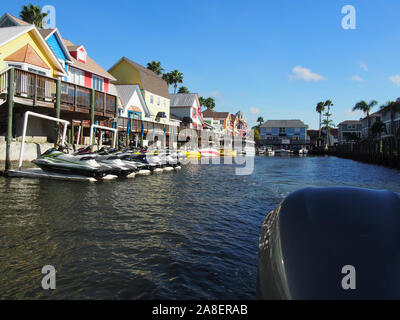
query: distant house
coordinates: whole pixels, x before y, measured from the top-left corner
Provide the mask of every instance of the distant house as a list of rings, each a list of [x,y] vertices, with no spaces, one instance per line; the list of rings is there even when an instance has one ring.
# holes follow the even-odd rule
[[[242,112],[240,111],[238,111],[235,115],[236,121],[233,129],[234,133],[235,136],[240,137],[246,137],[248,133],[248,125],[246,121]]]
[[[400,110],[395,110],[392,115],[389,110],[381,110],[381,121],[385,124],[386,130],[387,131],[381,134],[383,138],[395,135],[398,131],[400,128]],[[393,121],[393,129],[392,126],[392,119]]]
[[[152,71],[125,57],[123,57],[108,70],[116,78],[115,85],[139,85],[146,102],[152,116],[152,121],[159,124],[168,125],[170,113],[170,103],[169,86],[164,80]]]
[[[361,119],[361,123],[362,129],[361,138],[364,139],[368,138],[368,117],[363,117],[365,118]],[[381,111],[379,111],[374,113],[372,113],[369,117],[370,124],[369,122],[370,129],[374,124],[375,122],[380,121],[381,121]]]
[[[355,120],[347,120],[340,123],[339,122],[338,129],[338,138],[339,144],[353,143],[356,142],[361,139],[362,133],[362,125],[361,121]]]
[[[262,144],[269,145],[285,146],[296,145],[307,145],[307,135],[306,131],[308,126],[299,120],[267,120],[260,128],[260,139]]]
[[[232,135],[232,129],[230,116],[229,112],[217,112],[211,109],[208,109],[203,112],[203,116],[204,122],[208,125],[213,127],[213,131],[218,134],[223,135]]]
[[[170,112],[176,116],[181,118],[188,128],[198,130],[202,130],[204,123],[201,112],[201,108],[199,100],[197,93],[190,93],[186,94],[171,94],[170,107]]]

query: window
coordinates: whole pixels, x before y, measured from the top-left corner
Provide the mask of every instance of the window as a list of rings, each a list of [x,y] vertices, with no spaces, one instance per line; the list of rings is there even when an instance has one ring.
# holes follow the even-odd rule
[[[10,64],[9,62],[8,67],[10,67],[20,69],[22,69],[22,66],[20,65],[14,64]]]
[[[157,105],[160,106],[161,102],[160,101],[160,97],[157,97]]]
[[[92,88],[99,91],[103,91],[104,85],[104,79],[93,75],[92,78]]]
[[[220,124],[223,125],[224,125],[225,121],[226,120],[220,120]]]
[[[46,76],[46,73],[42,71],[32,68],[28,68],[28,71],[39,74],[39,75],[43,75]]]
[[[282,128],[284,127],[280,128],[279,129],[279,133],[286,133],[286,128]]]
[[[152,95],[150,95],[150,103],[153,104],[154,102],[154,96]]]
[[[166,101],[167,100],[163,99],[163,105],[165,109],[166,107]]]
[[[69,74],[69,82],[79,85],[84,86],[84,81],[85,73],[81,70],[70,67]]]

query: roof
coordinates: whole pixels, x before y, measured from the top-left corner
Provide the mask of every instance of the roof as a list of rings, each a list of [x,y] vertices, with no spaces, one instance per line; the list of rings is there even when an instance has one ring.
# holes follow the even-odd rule
[[[217,112],[211,109],[208,109],[203,112],[203,118],[223,119],[224,119],[228,118],[229,114],[229,112]]]
[[[133,107],[129,104],[132,97],[135,92],[135,90],[138,94],[139,99],[143,105],[146,116],[150,116],[151,114],[144,99],[140,89],[139,85],[115,85],[119,97],[124,108],[125,107],[131,108]],[[136,111],[134,110],[132,109],[132,111]]]
[[[84,70],[114,81],[116,80],[113,76],[100,66],[92,59],[87,55],[86,58],[86,63],[79,61],[73,57],[71,57],[73,63],[72,67],[76,67],[76,68]],[[66,47],[71,51],[71,47],[75,46],[72,42],[66,39],[62,39]],[[76,46],[79,47],[81,46]]]
[[[25,26],[32,25],[28,23],[19,18],[16,17],[10,14],[6,13],[0,18],[0,22],[2,22],[7,19],[9,21],[15,25],[16,26]],[[8,27],[7,24],[6,27]]]
[[[29,26],[18,26],[10,27],[0,28],[0,46],[1,46],[6,43],[29,31],[35,28],[31,25],[27,25]]]
[[[4,59],[6,61],[11,61],[27,63],[36,66],[49,70],[50,68],[30,45],[31,44],[28,44],[16,51]]]
[[[66,75],[66,73],[62,65],[44,39],[39,32],[37,28],[33,25],[23,25],[25,26],[4,27],[0,29],[0,47],[11,41],[28,32],[32,32],[32,35],[46,52],[46,55],[49,59],[56,67],[55,69],[59,74]]]
[[[169,90],[169,86],[166,81],[165,81],[152,71],[141,65],[136,63],[133,61],[123,56],[112,68],[111,66],[110,70],[114,68],[118,63],[124,60],[128,63],[139,72],[142,84],[143,89],[157,95],[161,96],[165,98],[170,99]]]
[[[182,121],[182,118],[179,117],[171,113],[170,114],[170,120],[181,121]]]
[[[308,127],[300,120],[269,120],[262,124],[261,127],[278,128],[284,127],[293,128],[301,128]]]
[[[340,125],[353,124],[358,125],[356,124],[361,124],[361,121],[357,120],[346,120],[338,124]]]
[[[377,111],[369,115],[370,119],[372,117],[380,117],[381,115],[381,110]],[[362,118],[361,121],[363,121],[368,119],[367,115],[366,117]]]
[[[171,100],[170,103],[170,107],[189,107],[193,106],[197,99],[197,94],[195,93],[186,93],[184,94],[171,94],[170,96]]]
[[[41,34],[44,39],[47,39],[50,35],[56,31],[56,29],[44,29],[40,28],[38,29],[40,34]]]

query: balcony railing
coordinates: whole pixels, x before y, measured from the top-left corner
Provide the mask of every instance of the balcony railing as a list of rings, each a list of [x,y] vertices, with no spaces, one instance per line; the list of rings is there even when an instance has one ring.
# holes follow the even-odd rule
[[[33,100],[33,106],[40,102],[48,103],[48,107],[54,107],[54,103],[56,102],[57,80],[49,77],[26,71],[15,68],[15,96],[18,97]],[[85,113],[90,113],[92,97],[92,89],[67,82],[61,80],[61,85],[60,90],[61,94],[60,101],[61,109],[67,111]],[[107,117],[115,117],[117,109],[117,97],[106,93],[94,90],[94,111],[96,115]],[[8,88],[8,72],[5,72],[0,75],[0,93],[6,93]]]

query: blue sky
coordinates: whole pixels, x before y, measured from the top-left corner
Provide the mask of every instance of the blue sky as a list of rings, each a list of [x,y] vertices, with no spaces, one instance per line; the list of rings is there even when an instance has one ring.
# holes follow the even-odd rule
[[[318,101],[329,99],[333,100],[333,120],[335,124],[347,119],[358,119],[361,115],[350,111],[358,100],[376,100],[381,104],[400,97],[400,66],[400,25],[398,21],[400,1],[396,0],[375,1],[367,0],[330,1],[312,0],[291,0],[269,1],[264,0],[236,1],[215,0],[123,1],[119,0],[75,1],[47,0],[32,2],[40,6],[55,5],[57,16],[57,26],[64,37],[78,44],[83,44],[91,57],[107,70],[123,55],[143,65],[152,60],[161,61],[166,70],[179,69],[184,75],[184,85],[203,96],[214,96],[217,104],[216,110],[234,112],[242,110],[252,124],[261,115],[265,119],[301,119],[312,128],[318,128],[318,114],[314,111]],[[341,23],[343,16],[341,8],[348,3],[356,8],[356,30],[344,30]],[[3,6],[3,10],[18,16],[24,1],[12,1]]]

